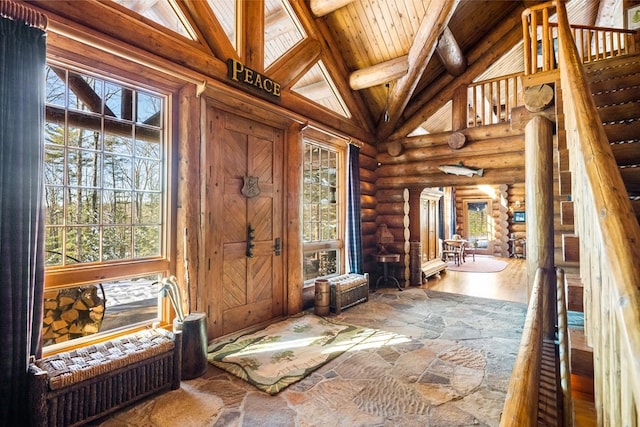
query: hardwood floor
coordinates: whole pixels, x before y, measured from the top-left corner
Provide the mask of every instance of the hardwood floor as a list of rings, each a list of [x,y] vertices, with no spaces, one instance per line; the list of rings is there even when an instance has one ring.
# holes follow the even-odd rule
[[[439,276],[432,276],[422,287],[433,290],[458,294],[524,303],[528,303],[526,263],[526,259],[500,258],[508,263],[507,267],[502,271],[493,273],[475,273],[451,271],[445,271]]]

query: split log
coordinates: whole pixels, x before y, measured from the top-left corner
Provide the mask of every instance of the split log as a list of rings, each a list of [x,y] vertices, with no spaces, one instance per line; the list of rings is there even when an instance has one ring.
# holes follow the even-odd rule
[[[460,132],[455,132],[450,135],[448,142],[448,146],[453,149],[459,149],[463,147],[466,141],[466,138],[464,134]]]
[[[550,106],[554,100],[554,90],[548,85],[544,84],[528,88],[525,92],[524,98],[526,110],[534,113],[541,112]]]
[[[403,149],[402,144],[398,141],[393,141],[387,145],[387,153],[392,157],[396,157],[403,153]]]
[[[45,315],[43,319],[43,330],[42,334],[44,345],[63,342],[72,339],[96,333],[99,331],[104,316],[105,306],[105,299],[98,295],[97,286],[90,285],[83,287],[78,287],[47,291],[44,302],[45,310]]]

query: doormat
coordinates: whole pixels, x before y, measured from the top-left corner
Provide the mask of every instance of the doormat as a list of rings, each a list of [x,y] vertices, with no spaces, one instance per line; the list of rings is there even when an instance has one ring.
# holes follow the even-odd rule
[[[447,271],[472,272],[499,272],[505,269],[508,264],[504,261],[491,257],[475,256],[475,262],[470,255],[466,255],[466,262],[462,262],[458,265],[451,261],[447,263]]]
[[[305,314],[278,322],[258,331],[224,339],[209,345],[208,359],[210,363],[235,375],[271,395],[275,395],[290,385],[302,379],[328,362],[354,347],[373,334],[375,330],[337,322],[311,314]]]

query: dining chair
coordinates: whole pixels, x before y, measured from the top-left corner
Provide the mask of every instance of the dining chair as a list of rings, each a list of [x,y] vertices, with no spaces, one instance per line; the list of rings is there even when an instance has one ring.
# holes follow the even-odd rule
[[[461,247],[448,244],[443,239],[442,244],[442,258],[445,263],[452,258],[456,265],[460,265],[461,257]]]

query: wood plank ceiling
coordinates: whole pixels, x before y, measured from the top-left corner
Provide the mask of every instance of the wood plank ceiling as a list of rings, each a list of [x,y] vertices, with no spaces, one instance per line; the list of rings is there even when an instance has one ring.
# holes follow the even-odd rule
[[[114,0],[134,12],[161,23],[186,37],[208,39],[212,53],[224,60],[234,54],[247,62],[241,45],[243,38],[252,37],[251,31],[265,31],[263,58],[251,60],[261,69],[285,75],[277,59],[296,46],[307,51],[307,61],[287,88],[311,99],[328,109],[356,120],[379,141],[405,136],[413,132],[432,133],[450,129],[450,109],[447,105],[448,88],[522,70],[520,15],[524,8],[542,1],[466,0],[264,0],[264,27],[248,21],[244,35],[238,33],[235,23],[256,15],[246,16],[252,8],[236,6],[236,0],[158,0],[154,1]],[[619,2],[615,0],[570,0],[567,6],[573,24],[623,26],[617,18]],[[329,49],[332,61],[328,66],[321,61],[312,67],[317,58],[316,49]],[[223,35],[228,38],[228,46],[209,40]],[[210,7],[214,13],[203,13],[205,7]],[[187,23],[183,28],[178,15]]]

